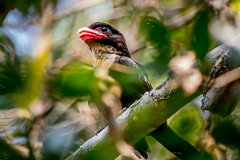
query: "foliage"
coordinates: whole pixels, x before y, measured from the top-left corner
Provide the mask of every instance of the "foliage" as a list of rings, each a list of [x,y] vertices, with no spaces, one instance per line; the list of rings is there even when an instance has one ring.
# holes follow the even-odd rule
[[[208,51],[220,43],[229,42],[236,34],[236,28],[240,26],[239,15],[240,2],[236,0],[210,2],[199,0],[190,1],[184,0],[159,0],[147,1],[127,0],[120,1],[110,0],[102,1],[72,0],[68,1],[58,0],[26,0],[12,1],[0,1],[0,19],[1,24],[0,35],[0,159],[45,159],[65,159],[81,144],[93,136],[95,131],[100,127],[107,125],[96,107],[89,102],[90,95],[108,95],[109,102],[112,97],[107,94],[109,90],[115,87],[115,81],[108,77],[101,77],[94,75],[90,53],[85,44],[79,40],[76,33],[79,28],[90,24],[96,21],[106,21],[120,30],[125,36],[128,46],[131,51],[134,60],[143,64],[151,82],[154,87],[168,77],[168,75],[178,77],[176,84],[182,86],[184,82],[190,85],[192,81],[187,81],[189,73],[194,74],[199,71],[185,61],[188,57],[181,59],[175,58],[191,52],[198,60],[203,61]],[[215,158],[226,158],[239,159],[239,143],[238,138],[240,126],[238,122],[239,114],[238,105],[233,113],[225,117],[213,115],[207,111],[201,112],[199,98],[195,101],[190,103],[169,119],[168,123],[179,135],[189,142],[201,152],[207,152],[213,149],[217,152],[209,153]],[[147,138],[152,148],[151,159],[163,159],[176,158],[172,153],[166,150],[153,139]],[[192,71],[180,74],[171,66],[176,64],[188,68]],[[114,94],[118,95],[120,92],[116,86]],[[101,157],[108,157],[107,153],[103,151]],[[2,150],[6,146],[10,149]]]

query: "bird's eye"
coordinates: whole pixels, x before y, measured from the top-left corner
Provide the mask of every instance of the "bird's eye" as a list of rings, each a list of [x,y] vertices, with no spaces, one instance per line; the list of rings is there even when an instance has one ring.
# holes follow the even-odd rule
[[[103,32],[109,32],[111,30],[107,27],[102,27],[101,30]]]

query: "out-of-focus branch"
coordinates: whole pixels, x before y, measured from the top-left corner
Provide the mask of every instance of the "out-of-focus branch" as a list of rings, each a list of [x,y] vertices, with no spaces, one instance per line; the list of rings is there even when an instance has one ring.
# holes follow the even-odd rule
[[[80,0],[82,1],[78,1],[74,2],[77,4],[72,4],[71,7],[63,9],[65,10],[64,13],[62,9],[61,9],[55,13],[54,18],[55,22],[56,21],[62,18],[73,15],[90,7],[92,7],[96,5],[100,4],[106,1],[106,0],[91,1],[85,0]]]

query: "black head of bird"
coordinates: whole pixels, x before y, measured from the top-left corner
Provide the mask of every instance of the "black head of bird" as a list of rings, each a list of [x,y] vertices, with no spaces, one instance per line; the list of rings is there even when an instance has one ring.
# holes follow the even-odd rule
[[[117,29],[110,25],[102,22],[95,22],[89,26],[80,28],[78,31],[79,38],[81,38],[89,47],[95,54],[96,58],[102,57],[101,53],[108,52],[106,53],[115,54],[121,56],[131,57],[128,49],[126,43],[126,41],[123,35]]]

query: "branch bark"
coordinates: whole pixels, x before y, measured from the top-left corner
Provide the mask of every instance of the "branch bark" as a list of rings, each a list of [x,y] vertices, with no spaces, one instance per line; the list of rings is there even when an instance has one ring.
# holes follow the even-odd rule
[[[122,114],[116,119],[116,125],[123,138],[127,143],[132,145],[134,144],[147,135],[152,132],[163,123],[176,112],[185,105],[201,94],[202,90],[202,86],[199,87],[197,91],[192,94],[187,94],[180,86],[176,85],[174,78],[170,78],[165,81],[159,85],[149,92],[145,93],[142,98],[137,101]],[[67,160],[87,159],[93,156],[98,156],[105,155],[101,152],[106,152],[108,156],[103,158],[108,159],[113,159],[117,157],[120,153],[116,147],[116,141],[108,135],[108,127],[107,127],[97,135],[93,137],[80,146],[78,150],[73,153]],[[240,48],[238,44],[240,44],[240,35],[232,41],[228,44],[222,45],[209,52],[204,63],[198,63],[198,65],[203,74],[210,75],[212,69],[216,64],[220,56],[226,52],[230,53],[230,56],[239,58]],[[233,64],[229,63],[230,66],[234,64],[234,68],[239,67],[239,62],[235,61]],[[104,157],[98,158],[100,159]]]

